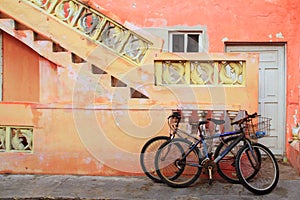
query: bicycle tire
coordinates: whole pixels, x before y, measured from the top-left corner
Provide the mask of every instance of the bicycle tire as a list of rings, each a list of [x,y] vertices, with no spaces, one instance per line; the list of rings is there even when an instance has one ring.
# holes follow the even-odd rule
[[[270,193],[276,186],[278,182],[279,178],[279,171],[278,164],[272,152],[268,148],[263,145],[259,143],[252,143],[251,146],[247,145],[243,146],[239,151],[237,155],[236,162],[236,166],[237,174],[241,183],[247,189],[257,195],[262,195]],[[250,179],[250,180],[246,178],[248,173],[254,173],[250,170],[255,171],[255,176]],[[260,152],[260,157],[258,162],[254,163],[257,152]],[[251,153],[251,148],[255,150],[255,154]]]
[[[221,177],[225,180],[230,183],[234,183],[235,184],[240,183],[238,176],[237,176],[235,164],[236,159],[236,155],[238,151],[238,147],[236,145],[231,151],[227,153],[227,155],[223,157],[220,161],[216,163],[217,169],[217,171]],[[219,155],[221,151],[222,153],[224,149],[231,144],[234,140],[238,138],[238,136],[234,137],[225,138],[219,145],[218,145],[215,151],[214,156],[215,160]]]
[[[158,183],[162,182],[160,178],[157,174],[155,170],[154,162],[156,152],[162,144],[171,139],[167,136],[158,136],[153,138],[152,138],[145,143],[142,148],[140,156],[140,164],[143,171],[147,177],[148,177],[155,182],[159,182]]]
[[[238,150],[246,143],[244,143],[246,139],[244,139],[238,144],[219,161],[216,164],[219,175],[225,180],[230,183],[236,184],[240,183],[240,181],[237,175],[236,170],[236,164],[235,166],[236,157]],[[226,138],[218,145],[214,154],[214,158],[216,159],[222,151],[239,137],[240,136],[232,136],[234,137],[230,137]],[[255,176],[257,172],[258,171],[254,171],[253,174],[249,174],[249,177],[247,177],[247,180],[249,180]],[[242,142],[244,144],[240,145],[238,145]],[[258,154],[259,156],[259,151]]]
[[[160,177],[163,182],[172,187],[179,188],[187,187],[194,183],[199,177],[201,175],[202,167],[199,167],[200,165],[199,151],[197,147],[192,150],[184,160],[182,157],[185,153],[191,146],[191,142],[187,140],[177,138],[179,139],[174,139],[170,142],[165,142],[160,148],[157,152],[155,158],[155,165],[157,172],[158,176]]]

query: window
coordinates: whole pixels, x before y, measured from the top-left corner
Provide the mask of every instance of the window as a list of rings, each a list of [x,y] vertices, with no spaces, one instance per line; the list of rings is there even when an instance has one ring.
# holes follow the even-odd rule
[[[205,51],[203,49],[203,35],[202,31],[191,31],[193,32],[187,31],[170,31],[169,34],[169,51],[172,52],[181,52],[186,53],[201,52]]]

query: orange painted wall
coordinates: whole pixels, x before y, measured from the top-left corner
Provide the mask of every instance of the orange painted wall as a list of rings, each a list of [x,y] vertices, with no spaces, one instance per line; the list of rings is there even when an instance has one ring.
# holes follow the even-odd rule
[[[152,122],[146,120],[145,124],[135,125],[133,119],[131,124],[121,126],[123,117],[128,117],[126,112],[119,110],[74,110],[70,104],[72,93],[72,80],[68,79],[71,73],[69,69],[59,67],[39,56],[33,51],[16,40],[4,34],[3,42],[4,46],[4,71],[4,75],[10,77],[19,74],[10,66],[33,66],[29,68],[22,68],[22,77],[26,77],[21,82],[25,89],[16,84],[8,85],[8,80],[4,80],[5,91],[9,91],[3,99],[8,100],[14,99],[20,102],[24,96],[27,101],[40,101],[40,104],[17,104],[4,102],[0,104],[0,118],[2,124],[11,125],[20,124],[34,126],[35,142],[34,154],[1,152],[1,158],[10,162],[3,163],[0,168],[0,172],[29,173],[66,173],[75,174],[108,175],[125,174],[125,171],[132,173],[138,163],[138,154],[132,149],[141,149],[141,145],[152,132],[166,132],[166,127],[161,123],[170,110],[153,114],[158,130],[153,130]],[[214,0],[208,1],[204,0],[184,1],[175,0],[135,1],[85,0],[85,2],[123,24],[127,21],[141,28],[154,27],[193,26],[203,26],[208,34],[208,52],[224,52],[224,42],[287,42],[287,94],[286,98],[287,106],[287,132],[289,135],[294,109],[299,108],[298,87],[299,61],[300,49],[299,30],[300,19],[296,1],[288,0],[258,0],[245,3],[243,0],[231,1]],[[149,119],[148,115],[133,110],[132,119],[140,118]],[[129,135],[132,127],[137,128],[140,135]],[[108,129],[105,124],[120,120]],[[123,155],[134,155],[131,160]],[[130,138],[132,143],[128,144],[123,143]],[[14,57],[18,57],[22,60],[18,62]],[[52,104],[57,102],[62,104],[53,106]],[[103,148],[107,152],[111,154],[103,154]],[[117,171],[121,165],[123,172]],[[116,134],[121,130],[123,135]],[[108,131],[111,135],[105,135]],[[12,91],[19,91],[17,94]],[[107,162],[107,166],[102,163]]]
[[[112,111],[111,109],[98,110],[77,108],[73,108],[71,103],[73,88],[73,81],[74,72],[72,68],[64,68],[56,65],[41,57],[30,48],[16,39],[3,32],[3,65],[5,81],[4,94],[8,95],[0,103],[0,126],[28,126],[33,127],[33,152],[0,152],[1,159],[5,161],[0,166],[0,173],[35,174],[64,174],[99,175],[124,175],[141,174],[139,163],[139,151],[148,138],[161,131],[167,133],[164,124],[166,115],[172,112],[169,110],[164,112],[158,110],[150,117],[143,111],[133,111],[128,115],[127,111],[119,110]],[[132,121],[128,124],[128,118],[136,119],[143,119],[142,124]],[[117,116],[119,125],[109,126],[110,122],[115,122]],[[136,132],[136,135],[127,135],[132,131]],[[34,89],[29,91],[31,84],[34,84]],[[121,128],[125,134],[119,134]],[[17,55],[21,60],[14,59]],[[19,76],[24,76],[17,82]],[[154,114],[156,119],[153,123]]]
[[[34,127],[34,153],[10,152],[1,152],[0,156],[3,161],[0,166],[0,173],[22,173],[30,174],[34,173],[41,174],[51,174],[106,175],[123,175],[127,173],[116,170],[118,168],[103,164],[103,156],[108,156],[115,157],[116,151],[109,154],[99,154],[103,148],[107,149],[110,145],[105,145],[104,141],[98,140],[100,137],[94,137],[99,129],[94,129],[94,124],[90,121],[84,120],[80,121],[85,124],[89,123],[91,128],[82,130],[78,132],[76,122],[73,117],[73,112],[68,109],[39,109],[36,104],[26,104],[0,103],[0,113],[1,125],[25,125]],[[93,142],[99,155],[95,154],[95,149],[86,147],[85,144]],[[90,111],[89,116],[93,116],[94,111]],[[84,134],[87,138],[82,138],[81,134]],[[126,162],[125,157],[124,160],[120,159],[120,162]]]
[[[39,54],[35,53],[27,46],[17,40],[11,36],[7,34],[3,33],[3,92],[3,101],[16,101],[35,102],[39,102],[39,94],[40,90],[39,85]]]
[[[66,104],[61,107],[56,106],[52,107],[48,105],[59,101],[62,102],[66,99],[70,100],[70,94],[73,88],[69,86],[67,75],[69,72],[59,74],[58,66],[41,57],[31,49],[16,39],[4,33],[3,34],[3,56],[4,98],[0,105],[0,116],[1,126],[28,126],[33,127],[34,140],[33,141],[33,153],[23,152],[0,152],[1,159],[5,161],[0,166],[0,173],[24,173],[29,174],[33,173],[48,174],[65,174],[112,175],[125,175],[126,171],[119,171],[115,165],[104,165],[103,157],[109,156],[113,158],[121,154],[112,147],[110,142],[104,142],[103,136],[98,136],[98,132],[102,133],[97,126],[97,121],[85,118],[81,121],[76,120],[76,116],[95,116],[96,112],[99,119],[106,114],[102,112],[88,111],[83,111],[83,114],[77,115],[75,114],[80,111],[74,111]],[[135,165],[129,164],[129,170],[134,166],[135,169],[139,169],[137,156],[135,156]],[[123,140],[125,136],[119,136],[118,142]],[[118,161],[123,163],[129,161],[125,159]],[[139,172],[130,170],[130,174]],[[139,138],[134,142],[139,144]],[[124,148],[122,152],[128,150]],[[94,152],[102,153],[100,155]],[[113,120],[108,118],[107,121]],[[60,68],[60,71],[65,70]],[[92,146],[85,146],[88,144]]]
[[[225,1],[221,0],[188,0],[184,1],[178,0],[157,0],[144,2],[143,0],[130,1],[90,0],[86,0],[87,4],[103,12],[122,23],[128,22],[140,27],[164,28],[178,26],[188,27],[197,26],[201,26],[205,27],[208,38],[208,52],[223,52],[225,48],[225,42],[237,42],[264,43],[281,42],[286,43],[286,68],[287,72],[286,79],[286,96],[284,96],[286,103],[286,134],[286,144],[288,157],[295,157],[292,152],[300,152],[296,151],[290,151],[290,146],[288,142],[292,135],[291,129],[294,125],[293,116],[298,109],[298,120],[300,120],[299,109],[299,89],[300,81],[299,77],[300,67],[300,42],[299,38],[300,32],[299,26],[300,22],[299,1],[295,0],[256,0],[252,1],[236,0]],[[298,161],[297,165],[300,172],[300,164]]]

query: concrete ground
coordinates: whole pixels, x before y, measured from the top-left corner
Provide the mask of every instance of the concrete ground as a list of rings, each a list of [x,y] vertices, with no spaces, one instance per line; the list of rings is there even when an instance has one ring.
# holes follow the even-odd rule
[[[0,175],[0,199],[29,199],[33,200],[38,199],[137,199],[148,199],[197,200],[220,200],[228,199],[232,200],[237,199],[249,200],[256,199],[276,200],[281,199],[298,200],[300,197],[300,178],[297,172],[288,164],[284,163],[280,163],[280,179],[276,188],[270,194],[261,196],[256,196],[244,188],[239,184],[230,184],[218,179],[210,186],[205,179],[199,181],[191,187],[178,189],[169,187],[164,184],[155,183],[146,177],[113,177],[91,176],[59,175]]]

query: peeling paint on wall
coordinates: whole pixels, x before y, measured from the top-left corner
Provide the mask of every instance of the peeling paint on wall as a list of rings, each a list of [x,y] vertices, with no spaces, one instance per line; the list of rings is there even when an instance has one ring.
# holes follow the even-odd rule
[[[146,22],[144,23],[151,24],[152,27],[162,27],[167,26],[168,23],[166,19],[160,18],[148,18],[144,21]]]
[[[229,40],[229,38],[225,37],[222,39],[222,42],[225,42]]]
[[[90,157],[85,158],[83,161],[85,164],[90,164],[92,160]]]
[[[137,5],[134,1],[132,4],[132,8],[136,8],[137,6]]]
[[[282,33],[280,32],[278,33],[276,33],[276,38],[278,38],[283,39],[284,37]]]

